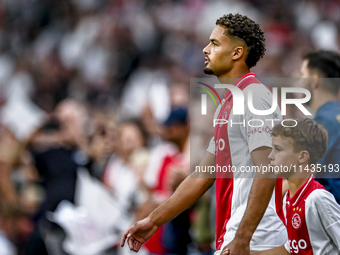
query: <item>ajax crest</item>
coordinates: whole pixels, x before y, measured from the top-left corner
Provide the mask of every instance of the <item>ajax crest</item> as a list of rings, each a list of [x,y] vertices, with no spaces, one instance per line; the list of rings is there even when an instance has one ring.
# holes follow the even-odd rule
[[[296,229],[298,229],[300,227],[301,223],[301,219],[298,213],[295,213],[292,218],[292,226]]]

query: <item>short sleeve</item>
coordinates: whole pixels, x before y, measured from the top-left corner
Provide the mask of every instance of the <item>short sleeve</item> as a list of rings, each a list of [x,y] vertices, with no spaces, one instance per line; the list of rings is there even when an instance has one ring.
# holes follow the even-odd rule
[[[329,192],[325,190],[321,189],[317,189],[310,194],[306,200],[306,220],[313,249],[324,249],[321,240],[325,240],[324,243],[328,243],[330,238],[332,243],[337,247],[337,250],[340,250],[340,206],[335,200],[334,196]]]
[[[261,84],[253,84],[248,86],[245,90],[245,112],[244,119],[245,125],[245,129],[241,129],[244,136],[248,143],[249,151],[251,152],[256,149],[263,146],[272,148],[272,137],[271,135],[272,129],[276,124],[280,122],[282,118],[279,107],[276,102],[276,107],[273,113],[265,115],[261,115],[253,113],[249,108],[248,104],[252,104],[253,108],[259,111],[263,111],[268,110],[272,108],[273,101],[273,97],[271,91]],[[248,102],[250,95],[252,98],[252,103]]]
[[[286,251],[290,253],[290,247],[289,240],[286,240],[288,241],[284,244],[284,248],[286,249]]]

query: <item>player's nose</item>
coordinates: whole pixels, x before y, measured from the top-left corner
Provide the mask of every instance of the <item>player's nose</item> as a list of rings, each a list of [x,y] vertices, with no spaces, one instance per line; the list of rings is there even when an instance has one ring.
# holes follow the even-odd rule
[[[208,49],[209,51],[209,44],[204,48],[203,49],[203,54],[208,55],[209,53]]]
[[[268,157],[268,158],[270,161],[274,161],[273,151],[271,151],[271,152]]]

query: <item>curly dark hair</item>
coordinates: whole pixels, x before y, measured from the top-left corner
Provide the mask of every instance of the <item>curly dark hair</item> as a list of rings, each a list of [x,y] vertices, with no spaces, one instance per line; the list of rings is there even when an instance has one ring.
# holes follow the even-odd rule
[[[246,62],[249,68],[255,66],[259,59],[263,57],[265,53],[265,39],[264,34],[262,30],[259,25],[249,18],[240,14],[234,14],[236,15],[230,14],[223,16],[216,21],[216,25],[222,26],[226,28],[225,35],[234,37],[243,40],[246,44],[248,48],[249,52],[247,57]]]
[[[287,120],[284,122],[285,126],[280,123],[274,126],[272,131],[272,135],[276,137],[278,136],[287,137],[291,138],[293,143],[294,152],[298,152],[304,150],[309,151],[310,157],[309,164],[316,164],[322,157],[325,153],[327,149],[328,133],[326,129],[320,124],[318,124],[310,118],[300,118],[296,120]]]

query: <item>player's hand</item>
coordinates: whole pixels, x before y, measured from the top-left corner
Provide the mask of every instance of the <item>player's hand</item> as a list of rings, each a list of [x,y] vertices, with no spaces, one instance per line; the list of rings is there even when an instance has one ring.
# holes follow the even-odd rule
[[[244,240],[240,240],[235,238],[235,239],[226,246],[223,249],[221,255],[249,255],[250,253],[250,247],[249,242],[245,242]]]
[[[133,224],[122,236],[120,245],[123,247],[125,243],[126,238],[128,238],[128,243],[130,250],[137,252],[138,252],[142,245],[144,243],[155,233],[158,228],[158,226],[153,223],[150,219],[149,217],[146,218]]]
[[[230,249],[226,247],[222,250],[221,255],[230,255]]]

